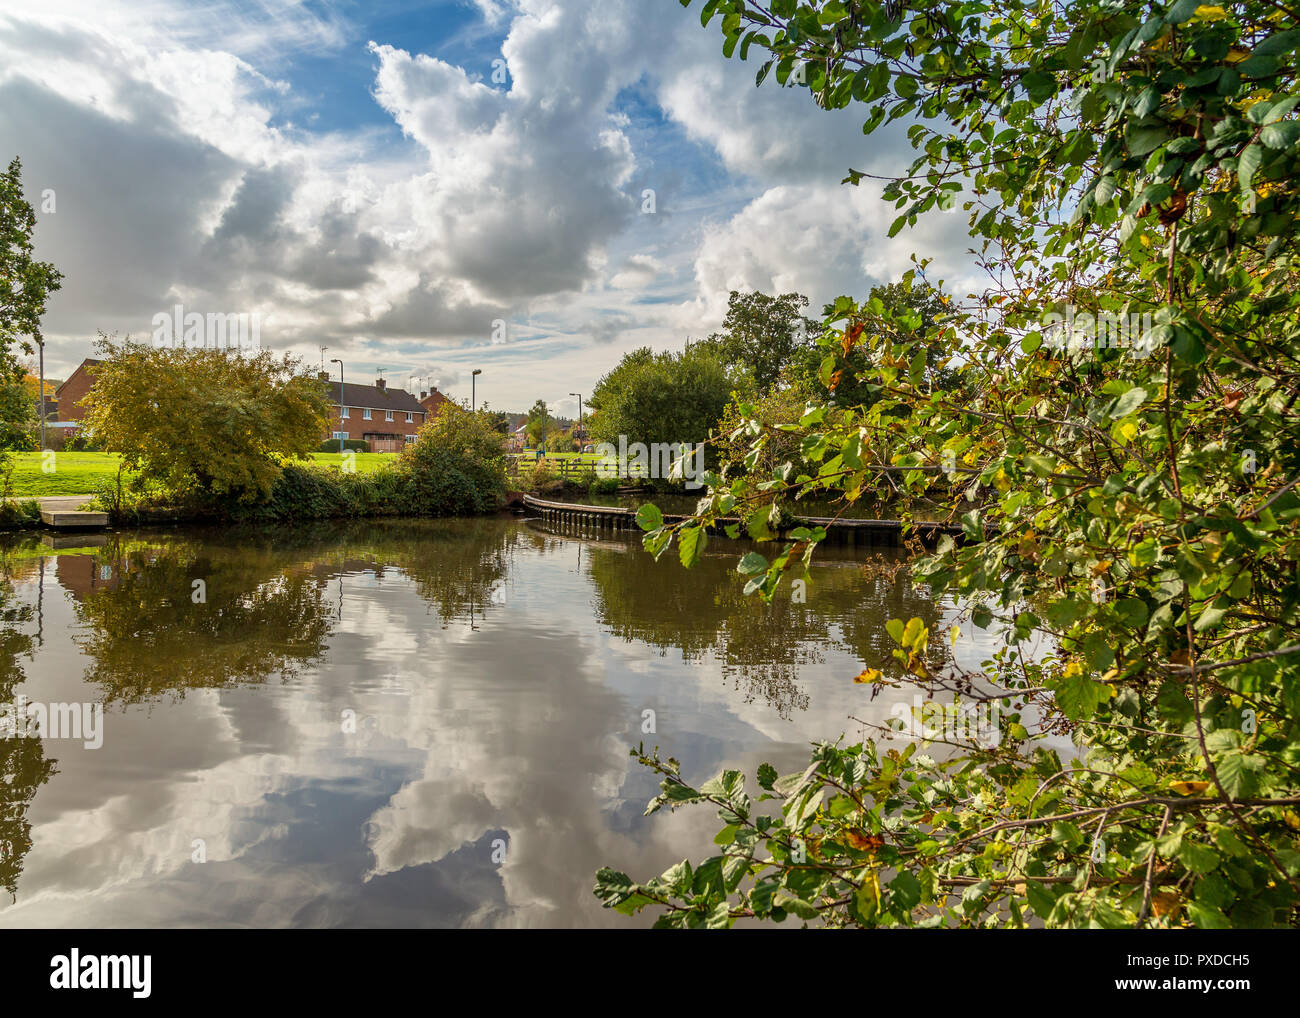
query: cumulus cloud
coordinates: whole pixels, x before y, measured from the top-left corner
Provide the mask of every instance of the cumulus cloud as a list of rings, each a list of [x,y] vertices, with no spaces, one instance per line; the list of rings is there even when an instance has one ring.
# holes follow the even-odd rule
[[[881,241],[890,216],[871,189],[838,185],[847,167],[871,170],[900,166],[909,153],[896,136],[863,139],[856,111],[818,112],[801,90],[753,86],[753,64],[722,59],[716,32],[702,31],[694,17],[630,0],[473,0],[482,25],[499,34],[506,78],[497,81],[480,51],[422,53],[334,12],[314,14],[304,8],[106,4],[17,2],[0,21],[0,144],[23,157],[29,196],[55,188],[59,212],[39,219],[37,247],[68,276],[45,321],[52,370],[68,370],[86,355],[94,330],[145,333],[153,313],[180,300],[196,310],[260,312],[265,343],[315,358],[322,343],[364,368],[418,371],[433,356],[464,374],[465,361],[519,351],[494,363],[499,405],[529,405],[540,382],[549,392],[592,383],[609,365],[585,353],[592,343],[615,355],[625,340],[668,348],[717,326],[730,288],[800,289],[817,301],[898,275],[910,250],[960,256],[958,218],[887,245]],[[303,54],[370,61],[374,123],[316,131],[293,126],[293,117],[312,110],[291,58]],[[644,187],[656,190],[656,216],[640,215]],[[495,324],[511,322],[511,344],[494,346]]]

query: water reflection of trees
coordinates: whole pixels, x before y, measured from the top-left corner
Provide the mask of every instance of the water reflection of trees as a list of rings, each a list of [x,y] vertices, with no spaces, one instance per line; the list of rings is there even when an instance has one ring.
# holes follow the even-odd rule
[[[747,701],[759,698],[771,704],[783,718],[808,707],[809,696],[798,680],[802,667],[823,662],[828,650],[838,650],[876,668],[889,661],[893,645],[883,629],[887,619],[919,617],[935,632],[941,613],[930,598],[903,579],[875,578],[850,555],[831,549],[815,567],[802,604],[795,601],[787,582],[770,605],[745,594],[735,567],[738,551],[732,544],[712,548],[688,574],[667,556],[656,564],[635,542],[589,545],[589,573],[595,587],[593,602],[598,618],[617,636],[646,643],[661,654],[676,648],[686,661],[700,661],[710,656],[721,663],[723,675],[744,691]]]
[[[445,622],[483,612],[495,587],[506,576],[512,526],[490,521],[346,522],[322,527],[193,532],[142,539],[115,537],[85,561],[60,572],[61,583],[71,591],[84,631],[74,638],[90,662],[86,678],[104,689],[106,702],[130,703],[184,690],[263,682],[274,675],[287,680],[321,656],[337,620],[338,606],[331,580],[351,574],[401,570]],[[202,598],[196,597],[196,581],[202,581]]]
[[[25,737],[16,734],[0,738],[0,885],[11,897],[16,895],[17,883],[25,856],[31,847],[31,828],[27,814],[37,791],[55,771],[55,761],[45,757],[42,739]],[[16,601],[8,576],[0,579],[0,708],[9,707],[12,711],[18,685],[25,679],[19,658],[32,652],[34,639],[21,630],[35,617],[32,606]]]
[[[304,664],[319,657],[331,628],[324,587],[313,574],[279,551],[255,546],[221,546],[211,541],[176,538],[151,543],[115,538],[95,554],[92,566],[102,578],[99,586],[75,598],[76,611],[85,628],[73,638],[90,662],[85,678],[101,687],[106,702],[131,703],[165,694],[182,695],[185,690],[261,681],[274,674],[289,678]]]

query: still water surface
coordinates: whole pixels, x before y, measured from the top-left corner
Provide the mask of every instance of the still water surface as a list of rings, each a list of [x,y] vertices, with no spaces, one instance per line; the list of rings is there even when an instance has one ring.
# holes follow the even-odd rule
[[[102,704],[103,745],[92,749],[73,739],[0,738],[0,926],[627,926],[639,923],[601,909],[591,893],[595,869],[610,864],[641,879],[709,853],[717,822],[708,808],[641,816],[658,783],[627,754],[641,740],[683,762],[683,776],[697,784],[725,767],[803,769],[810,740],[862,732],[849,715],[882,721],[902,695],[873,702],[851,677],[889,659],[884,620],[919,615],[938,633],[949,616],[903,580],[881,579],[845,549],[826,549],[801,605],[787,595],[769,606],[741,595],[734,544],[716,540],[695,570],[649,559],[632,535],[582,539],[514,519],[364,522],[271,531],[203,530],[128,533],[81,539],[60,550],[29,537],[0,551],[0,706],[18,701]],[[989,649],[966,631],[959,655],[975,662]]]

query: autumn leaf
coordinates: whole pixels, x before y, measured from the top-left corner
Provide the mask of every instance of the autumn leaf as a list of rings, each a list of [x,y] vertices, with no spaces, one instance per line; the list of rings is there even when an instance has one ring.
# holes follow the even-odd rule
[[[844,832],[845,840],[851,848],[860,851],[874,852],[884,846],[884,840],[878,836],[868,834],[858,829],[849,829]]]
[[[1176,914],[1180,905],[1180,895],[1175,891],[1162,890],[1154,893],[1151,900],[1153,914],[1157,917],[1171,916]]]

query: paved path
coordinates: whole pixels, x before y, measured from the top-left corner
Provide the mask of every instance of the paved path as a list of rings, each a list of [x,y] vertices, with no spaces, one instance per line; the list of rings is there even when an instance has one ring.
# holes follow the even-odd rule
[[[88,495],[78,495],[76,496],[51,496],[36,498],[40,511],[77,511],[94,496]],[[11,498],[9,501],[27,501],[28,498]]]

